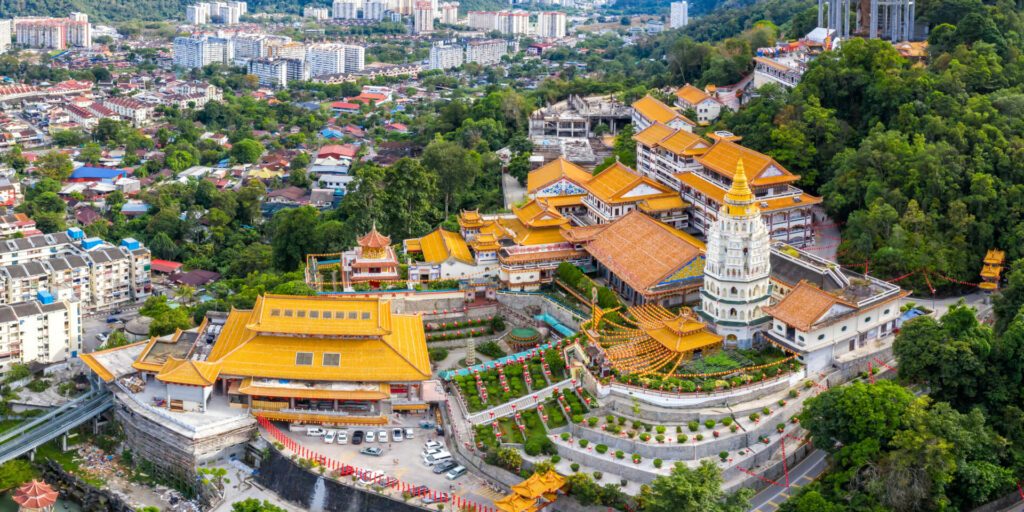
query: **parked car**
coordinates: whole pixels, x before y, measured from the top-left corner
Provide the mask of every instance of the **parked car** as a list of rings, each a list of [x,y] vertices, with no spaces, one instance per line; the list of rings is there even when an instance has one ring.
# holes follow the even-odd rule
[[[360,450],[361,454],[380,457],[384,453],[382,449],[378,447],[367,447]]]
[[[397,486],[399,482],[397,478],[389,476],[386,476],[379,480],[378,479],[377,485],[388,488]]]
[[[423,463],[428,466],[433,466],[453,459],[450,453],[446,451],[440,451],[442,452],[434,453],[430,454],[423,457]]]
[[[377,437],[379,442],[382,443],[387,443],[388,441],[388,434],[387,430],[379,430],[377,433]]]
[[[458,466],[458,464],[453,460],[450,460],[437,464],[432,468],[433,474],[443,474]]]
[[[404,429],[404,435],[405,439],[413,439],[414,437],[414,429],[408,427]]]
[[[449,497],[447,493],[443,493],[441,494],[433,495],[429,495],[422,498],[421,502],[428,505],[438,503],[443,503],[448,501]]]
[[[403,441],[404,436],[403,435],[403,429],[401,428],[394,428],[392,431],[392,438],[394,442],[399,442]]]
[[[365,483],[376,482],[381,479],[386,475],[381,471],[373,471],[371,472],[366,472],[361,475],[360,480]]]
[[[422,486],[422,485],[413,488],[409,490],[410,497],[417,497],[423,495],[429,494],[430,490],[427,486]]]
[[[339,472],[339,476],[343,477],[351,475],[355,473],[355,468],[352,466],[348,465],[344,465],[338,470]]]
[[[447,480],[454,480],[459,478],[463,476],[467,471],[465,467],[460,465],[455,468],[451,469],[446,475]]]
[[[329,444],[333,444],[335,440],[336,435],[336,431],[332,430],[327,430],[324,435],[323,439],[324,443]]]
[[[343,431],[339,431],[337,434],[336,443],[339,444],[348,444],[348,436],[347,432]]]
[[[435,441],[429,441],[424,444],[424,453],[431,450],[438,449],[442,449],[445,447],[442,443]]]
[[[306,431],[306,435],[310,437],[322,437],[325,433],[324,429],[317,427],[308,427]]]
[[[376,432],[369,429],[366,433],[365,440],[367,443],[376,442]]]
[[[360,430],[354,430],[352,438],[352,444],[357,445],[362,444],[364,439],[364,432]]]

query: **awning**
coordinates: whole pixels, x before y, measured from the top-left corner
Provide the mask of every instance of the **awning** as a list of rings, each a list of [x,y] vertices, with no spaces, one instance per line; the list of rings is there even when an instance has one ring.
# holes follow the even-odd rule
[[[331,399],[336,400],[382,400],[390,397],[389,384],[383,384],[379,387],[379,391],[355,390],[339,390],[316,388],[263,386],[253,385],[251,379],[245,379],[238,389],[239,393],[255,396],[279,398]]]
[[[398,411],[420,411],[429,409],[429,404],[394,404],[392,407],[393,410]]]

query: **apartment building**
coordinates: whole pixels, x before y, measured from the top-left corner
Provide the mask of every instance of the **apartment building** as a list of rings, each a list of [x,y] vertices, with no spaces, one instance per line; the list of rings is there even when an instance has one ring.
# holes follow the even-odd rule
[[[458,12],[460,6],[459,2],[444,2],[439,5],[440,15],[440,22],[446,24],[452,25],[458,23],[459,16]]]
[[[0,53],[6,53],[10,48],[14,32],[14,27],[13,20],[9,19],[5,20],[0,20]]]
[[[684,27],[688,24],[688,2],[684,1],[678,1],[670,3],[670,28],[674,29]]]
[[[306,54],[305,61],[311,77],[315,77],[340,73],[345,72],[346,52],[345,45],[336,43],[321,43],[310,45],[306,48]]]
[[[92,43],[92,29],[87,15],[80,13],[73,13],[67,18],[44,18],[40,17],[26,18],[14,18],[13,27],[16,43],[20,46],[28,48],[57,49],[61,50],[70,47],[90,47]]]
[[[130,97],[111,97],[104,100],[102,104],[108,109],[112,111],[127,121],[131,122],[133,126],[140,127],[147,125],[153,118],[155,108],[151,105]]]
[[[562,12],[552,11],[550,12],[542,12],[538,14],[537,36],[544,38],[562,38],[566,36],[566,14]]]
[[[62,362],[76,356],[81,351],[82,335],[81,313],[77,302],[65,300],[57,300],[48,294],[41,293],[38,299],[4,306],[0,306],[0,372],[6,373],[13,364],[25,364],[35,362],[43,364],[50,364]]]
[[[496,64],[500,62],[502,57],[507,53],[507,44],[504,40],[496,39],[490,39],[488,40],[472,40],[467,43],[466,48],[465,61],[485,65]]]
[[[362,7],[362,2],[358,0],[335,0],[332,5],[332,18],[337,19],[357,19],[359,11]]]
[[[381,0],[367,0],[364,5],[363,12],[363,19],[374,20],[383,20],[387,9],[387,5],[385,1]]]
[[[288,61],[284,59],[264,58],[255,58],[248,61],[248,73],[257,77],[260,86],[279,88],[283,88],[287,87],[288,79]]]
[[[435,12],[432,4],[428,1],[416,1],[414,9],[414,17],[413,32],[417,34],[432,32],[434,30],[433,23],[435,16]]]
[[[462,46],[449,46],[436,44],[431,47],[429,57],[429,69],[448,69],[457,68],[463,64],[465,51]]]
[[[306,6],[303,10],[303,17],[309,18],[316,20],[325,20],[331,18],[331,10],[328,8],[317,7],[311,6]]]
[[[239,24],[241,16],[247,13],[247,3],[243,1],[230,1],[228,2],[199,2],[194,5],[186,6],[186,19],[190,24],[199,25],[210,23],[217,23],[226,25]]]
[[[234,57],[234,44],[232,39],[199,35],[194,35],[187,37],[181,36],[174,38],[173,49],[173,65],[188,68],[201,68],[212,63],[231,64]]]

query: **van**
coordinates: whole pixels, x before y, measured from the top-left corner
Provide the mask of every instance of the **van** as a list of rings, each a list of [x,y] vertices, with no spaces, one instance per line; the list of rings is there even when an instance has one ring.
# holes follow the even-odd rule
[[[436,453],[423,456],[423,461],[425,465],[429,466],[433,466],[438,463],[453,459],[450,453],[446,451]]]
[[[310,437],[321,437],[326,433],[323,429],[319,427],[307,427],[306,435]]]

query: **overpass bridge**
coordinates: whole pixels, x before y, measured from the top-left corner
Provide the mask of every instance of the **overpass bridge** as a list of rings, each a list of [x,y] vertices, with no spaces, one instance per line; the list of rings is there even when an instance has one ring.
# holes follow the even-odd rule
[[[105,387],[96,386],[84,395],[45,414],[0,435],[0,464],[29,453],[33,453],[37,447],[64,435],[75,428],[95,418],[114,406],[113,396]]]

